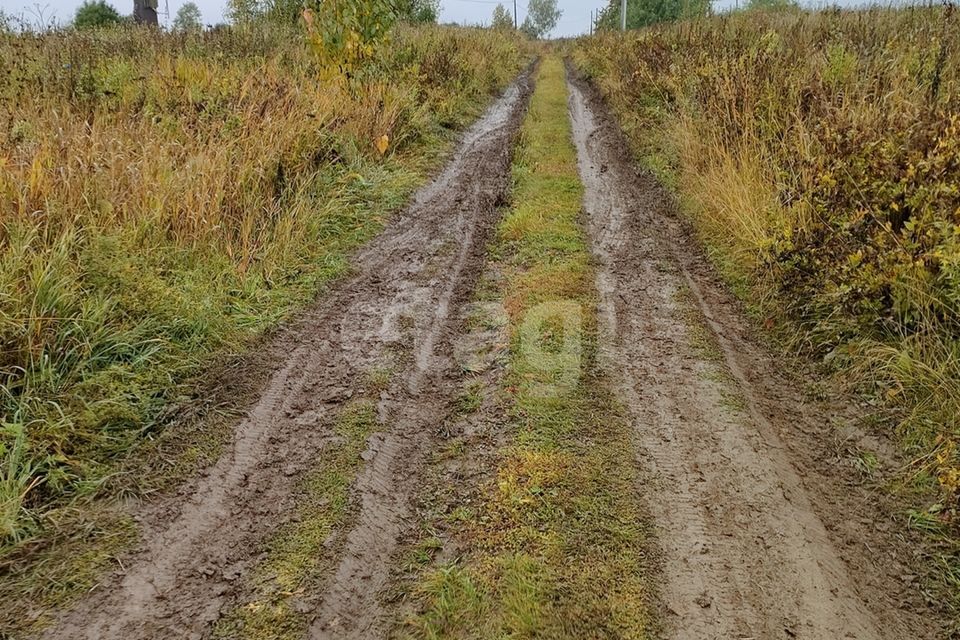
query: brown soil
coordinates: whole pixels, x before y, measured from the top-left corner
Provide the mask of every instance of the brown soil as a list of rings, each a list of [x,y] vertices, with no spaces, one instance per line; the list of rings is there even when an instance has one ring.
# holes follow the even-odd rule
[[[355,257],[356,271],[265,348],[284,355],[236,430],[219,461],[172,494],[144,505],[136,517],[142,523],[143,545],[121,561],[123,567],[70,610],[62,613],[44,636],[50,638],[128,639],[209,637],[217,621],[240,601],[245,577],[258,564],[265,539],[294,513],[300,480],[333,437],[330,426],[344,404],[363,391],[369,372],[388,367],[394,368],[393,384],[380,395],[379,418],[382,429],[370,437],[362,468],[353,488],[356,505],[352,526],[327,546],[339,554],[321,592],[297,605],[314,614],[310,638],[368,638],[383,635],[382,594],[389,577],[390,559],[410,519],[410,501],[435,432],[448,416],[460,372],[451,355],[462,307],[482,270],[485,242],[497,219],[497,207],[508,191],[512,145],[531,89],[527,73],[465,134],[456,156],[387,229]]]
[[[665,637],[698,640],[710,638],[915,639],[944,637],[938,614],[926,603],[916,584],[917,553],[893,515],[889,498],[863,484],[844,455],[859,439],[876,443],[848,424],[842,433],[834,424],[849,416],[826,403],[806,398],[801,382],[782,371],[784,367],[753,340],[741,310],[719,283],[683,224],[675,217],[673,199],[649,174],[637,171],[624,138],[588,84],[572,81],[570,108],[585,194],[587,225],[598,267],[603,357],[634,422],[644,478],[640,487],[654,521],[661,559],[660,596]]]

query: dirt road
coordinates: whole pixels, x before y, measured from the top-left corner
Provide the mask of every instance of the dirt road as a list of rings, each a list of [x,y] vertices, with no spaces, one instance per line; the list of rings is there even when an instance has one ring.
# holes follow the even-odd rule
[[[620,134],[586,84],[572,81],[569,105],[585,196],[584,219],[596,265],[601,357],[634,429],[641,478],[635,489],[647,506],[635,519],[654,521],[658,570],[650,577],[665,637],[679,639],[919,640],[941,636],[911,579],[911,553],[878,496],[852,482],[834,424],[845,416],[826,403],[813,403],[754,340],[736,304],[719,284],[673,211],[672,198],[648,175],[637,171]],[[355,257],[356,272],[273,340],[274,366],[219,461],[174,494],[147,505],[139,514],[144,542],[111,577],[48,628],[46,638],[208,638],[226,616],[249,603],[253,575],[266,559],[265,542],[295,513],[304,480],[324,452],[341,444],[333,425],[356,397],[373,398],[376,425],[363,440],[348,491],[353,507],[312,554],[316,587],[288,594],[298,619],[283,637],[362,639],[388,637],[395,611],[386,600],[403,537],[418,521],[413,508],[439,429],[451,414],[462,371],[452,356],[467,306],[484,266],[486,246],[511,182],[511,152],[532,83],[525,75],[467,132],[453,161],[384,232]],[[866,436],[849,427],[843,435],[855,444]]]
[[[626,142],[585,83],[572,82],[570,108],[583,183],[588,232],[599,267],[596,279],[605,359],[631,415],[639,443],[639,463],[646,477],[642,488],[658,533],[661,561],[660,588],[666,637],[699,640],[716,638],[893,639],[939,637],[916,594],[901,578],[911,572],[901,562],[910,552],[871,525],[889,518],[864,505],[877,498],[849,485],[850,474],[837,465],[832,409],[810,405],[795,381],[780,374],[777,364],[750,340],[748,326],[674,215],[672,199],[649,175],[639,172],[629,157]]]
[[[453,160],[398,219],[355,258],[357,274],[339,285],[269,348],[287,355],[241,423],[219,462],[173,496],[147,508],[142,548],[122,562],[125,568],[59,619],[45,636],[51,638],[129,639],[206,637],[242,594],[244,579],[261,558],[261,544],[295,506],[299,478],[310,469],[319,452],[336,441],[329,427],[346,400],[361,392],[366,377],[375,370],[393,371],[389,385],[379,394],[377,431],[371,436],[354,489],[359,505],[351,526],[326,546],[339,554],[321,593],[306,595],[298,607],[318,620],[308,633],[311,638],[369,638],[378,636],[380,592],[388,577],[390,557],[409,516],[409,498],[432,435],[447,412],[458,371],[449,357],[455,307],[463,303],[481,269],[483,249],[508,188],[513,141],[531,87],[525,75],[467,132]]]

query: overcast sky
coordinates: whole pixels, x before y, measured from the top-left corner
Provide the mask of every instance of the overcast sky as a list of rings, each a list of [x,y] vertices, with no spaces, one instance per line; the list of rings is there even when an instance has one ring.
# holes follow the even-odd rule
[[[82,0],[0,0],[0,10],[12,15],[21,16],[31,23],[39,23],[41,15],[48,24],[53,19],[62,24],[68,23]],[[558,25],[550,35],[556,37],[579,35],[589,30],[590,11],[607,5],[606,0],[557,0],[563,14]],[[488,24],[498,0],[441,0],[441,21],[468,24]],[[212,24],[223,21],[224,8],[227,0],[194,0],[201,10],[205,24]],[[169,7],[170,19],[186,0],[159,0],[162,15],[165,6]],[[132,13],[133,0],[107,0],[123,13]],[[526,15],[526,0],[517,0],[519,19],[521,23]],[[733,4],[735,0],[714,0],[714,8],[719,10]],[[502,3],[512,12],[513,0],[507,0]],[[839,0],[839,4],[850,4],[858,0]]]

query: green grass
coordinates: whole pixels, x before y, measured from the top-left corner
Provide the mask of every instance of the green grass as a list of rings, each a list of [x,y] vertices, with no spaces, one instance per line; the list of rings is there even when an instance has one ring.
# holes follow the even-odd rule
[[[424,570],[408,593],[416,608],[394,631],[400,638],[646,638],[651,636],[645,554],[646,530],[638,506],[631,430],[596,363],[595,297],[590,261],[580,217],[582,195],[570,133],[563,66],[553,54],[543,61],[514,164],[515,187],[512,208],[502,223],[491,255],[503,264],[504,279],[498,291],[510,318],[510,359],[502,390],[508,399],[511,443],[499,453],[495,479],[480,488],[479,503],[455,512],[461,516],[451,523],[462,558]],[[531,353],[531,340],[541,347]]]
[[[483,380],[474,380],[465,385],[464,388],[455,400],[455,409],[458,414],[463,415],[474,413],[480,408],[482,402]]]

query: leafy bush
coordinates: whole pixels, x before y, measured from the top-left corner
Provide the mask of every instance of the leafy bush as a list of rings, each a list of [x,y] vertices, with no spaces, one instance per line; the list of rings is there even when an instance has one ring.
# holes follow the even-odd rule
[[[375,56],[379,45],[386,37],[394,23],[399,19],[400,15],[391,0],[314,0],[305,11],[311,41],[322,62],[329,72],[327,79],[352,76],[359,67]]]
[[[116,25],[122,23],[122,18],[115,8],[104,0],[89,0],[81,4],[76,11],[73,24],[77,29],[94,28],[102,28]]]

